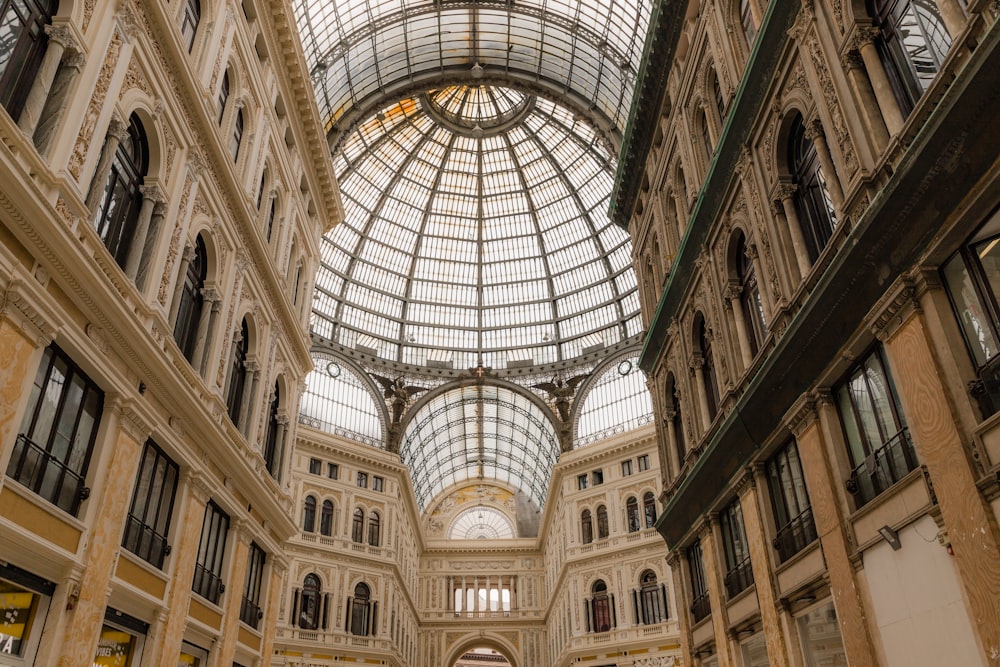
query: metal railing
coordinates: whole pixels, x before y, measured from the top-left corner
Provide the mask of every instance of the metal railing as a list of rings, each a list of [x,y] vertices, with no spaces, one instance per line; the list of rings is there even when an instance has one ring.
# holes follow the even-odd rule
[[[8,476],[25,486],[41,497],[74,516],[78,513],[80,503],[88,497],[90,490],[84,484],[83,476],[69,467],[65,463],[23,434],[18,434],[7,470]]]
[[[852,471],[851,475],[845,482],[846,489],[855,497],[856,508],[860,508],[882,493],[919,465],[908,431],[904,428],[896,434],[881,447],[870,454]]]
[[[754,583],[753,573],[750,558],[746,558],[727,572],[724,578],[727,594],[730,599],[736,596]]]
[[[196,564],[192,589],[196,593],[213,603],[217,603],[221,594],[225,591],[225,587],[220,577],[200,564]]]
[[[814,519],[810,508],[807,508],[778,531],[772,542],[773,547],[777,550],[780,562],[786,561],[818,538]]]
[[[170,553],[170,547],[167,543],[166,537],[158,533],[151,527],[129,513],[127,519],[122,546],[139,557],[162,570],[164,558]]]
[[[694,598],[690,605],[690,609],[694,622],[698,622],[707,617],[711,612],[711,604],[707,591]]]
[[[256,630],[263,616],[263,614],[259,606],[254,602],[243,596],[241,604],[240,620],[244,623]]]

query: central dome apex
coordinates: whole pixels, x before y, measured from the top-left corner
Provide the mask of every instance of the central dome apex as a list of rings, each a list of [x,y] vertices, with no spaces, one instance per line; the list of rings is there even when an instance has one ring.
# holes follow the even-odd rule
[[[509,88],[484,85],[463,85],[432,90],[388,106],[358,125],[340,144],[333,158],[345,205],[345,221],[323,238],[312,321],[313,333],[365,359],[399,363],[418,369],[526,368],[576,359],[586,353],[620,343],[642,332],[628,235],[607,216],[616,160],[589,122],[562,105]]]

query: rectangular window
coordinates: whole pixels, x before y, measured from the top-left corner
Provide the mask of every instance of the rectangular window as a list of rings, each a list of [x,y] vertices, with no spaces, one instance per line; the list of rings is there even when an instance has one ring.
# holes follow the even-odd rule
[[[105,621],[100,633],[93,663],[93,667],[131,667],[140,663],[143,645],[148,631],[148,624],[138,619],[108,607],[105,611]]]
[[[181,651],[179,658],[179,667],[206,667],[208,659],[208,653],[206,650],[186,642],[182,642]]]
[[[152,440],[147,440],[142,455],[122,542],[122,546],[161,570],[164,558],[168,552],[168,536],[180,469]]]
[[[792,440],[770,458],[766,463],[766,471],[777,533],[773,543],[778,552],[780,562],[784,562],[817,539],[817,535],[797,448],[796,442]]]
[[[49,601],[55,589],[55,585],[30,573],[10,565],[0,565],[0,663],[5,664],[4,659],[19,658],[15,664],[32,665],[38,646],[48,609]]]
[[[322,463],[319,459],[311,458],[309,462],[309,474],[321,475]]]
[[[879,346],[853,368],[834,392],[845,435],[853,470],[846,484],[859,509],[917,467],[918,463],[893,385],[882,356],[882,350]]]
[[[241,606],[240,618],[242,622],[257,630],[263,615],[261,608],[261,594],[266,554],[256,543],[251,542],[249,551],[248,564]]]
[[[375,491],[380,492],[384,491],[384,479],[379,476],[373,476],[372,481],[372,489]]]
[[[368,474],[365,472],[357,472],[357,486],[361,488],[367,488],[368,484]]]
[[[193,591],[213,603],[217,603],[224,589],[222,581],[222,570],[229,525],[229,516],[212,501],[208,501],[205,511],[192,588]]]
[[[81,502],[89,495],[85,480],[103,407],[103,392],[53,343],[45,350],[31,389],[27,407],[7,469],[7,475],[66,512],[76,516]]]
[[[640,472],[649,470],[650,466],[650,460],[648,455],[642,455],[637,458],[638,468]]]
[[[603,475],[603,470],[596,470],[591,473],[591,477],[593,485],[602,485],[604,480]]]
[[[631,460],[626,460],[621,462],[622,476],[629,476],[633,474],[633,465]]]
[[[328,478],[333,480],[337,480],[339,476],[339,468],[338,464],[332,463],[328,463],[327,468],[327,474]]]
[[[725,583],[728,596],[733,598],[754,583],[748,546],[745,533],[740,503],[738,499],[731,503],[721,512],[720,519],[726,568]]]
[[[803,615],[796,617],[796,622],[805,664],[848,664],[835,609],[832,601],[828,600],[814,607]]]
[[[577,486],[578,490],[583,490],[588,488],[589,478],[587,474],[582,474],[577,476]]]
[[[694,622],[696,623],[707,617],[711,611],[710,601],[707,589],[707,584],[702,557],[700,540],[693,543],[687,550],[689,569],[691,578],[692,598],[690,609]]]

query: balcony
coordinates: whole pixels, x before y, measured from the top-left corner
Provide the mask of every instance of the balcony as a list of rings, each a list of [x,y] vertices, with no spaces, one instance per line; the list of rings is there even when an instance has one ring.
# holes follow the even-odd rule
[[[725,576],[725,586],[729,600],[735,597],[754,583],[754,579],[751,564],[750,558],[747,557],[727,572]]]
[[[899,481],[918,466],[917,458],[907,429],[904,428],[879,448],[866,457],[864,461],[853,470],[850,476],[845,482],[845,486],[855,499],[856,507],[859,509]]]
[[[771,543],[778,553],[780,563],[784,563],[818,538],[811,508],[807,508],[778,531],[776,536]]]

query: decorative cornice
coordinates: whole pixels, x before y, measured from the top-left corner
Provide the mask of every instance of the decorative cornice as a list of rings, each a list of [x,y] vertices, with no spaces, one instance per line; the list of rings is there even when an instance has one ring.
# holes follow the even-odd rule
[[[54,339],[59,326],[55,324],[35,306],[35,301],[29,293],[23,281],[15,279],[8,283],[0,296],[0,319],[8,320],[23,332],[40,347],[46,346]]]
[[[787,428],[797,437],[811,424],[818,419],[818,414],[816,408],[816,401],[814,397],[811,393],[804,393],[799,398],[784,415],[783,420]]]
[[[917,288],[911,278],[903,276],[894,283],[872,309],[869,315],[869,327],[878,340],[884,342],[889,339],[910,316],[920,311],[920,306],[916,298]]]

